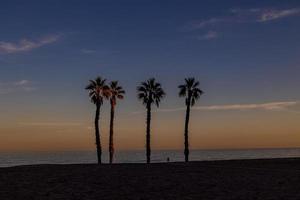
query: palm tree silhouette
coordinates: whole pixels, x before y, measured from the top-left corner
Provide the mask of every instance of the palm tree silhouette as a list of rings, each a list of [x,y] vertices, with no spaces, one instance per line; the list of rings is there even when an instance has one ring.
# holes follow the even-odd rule
[[[197,87],[201,84],[197,81],[195,81],[195,78],[186,78],[185,80],[185,84],[177,86],[180,89],[179,94],[180,97],[185,97],[185,102],[187,107],[186,112],[185,124],[184,139],[184,148],[185,162],[188,162],[189,160],[189,149],[188,130],[190,114],[190,107],[193,106],[203,93],[203,91]]]
[[[165,95],[165,93],[162,88],[160,83],[156,82],[154,78],[152,78],[144,82],[142,82],[137,88],[137,95],[139,100],[142,101],[143,105],[145,105],[147,110],[147,119],[146,123],[147,127],[146,130],[146,151],[147,163],[150,163],[151,152],[150,139],[150,133],[151,113],[151,108],[152,104],[154,104],[158,107],[161,100]]]
[[[102,151],[101,147],[100,134],[99,126],[100,112],[101,105],[103,104],[103,100],[104,98],[108,98],[110,94],[110,92],[109,88],[105,83],[106,80],[101,78],[102,77],[98,77],[94,80],[90,80],[90,82],[86,87],[85,89],[88,90],[91,101],[93,103],[96,105],[96,110],[95,119],[94,124],[95,122],[95,133],[97,152],[98,164],[101,164],[101,157]]]
[[[114,130],[113,131],[114,123],[114,118],[115,108],[117,101],[117,99],[123,99],[124,97],[125,92],[122,87],[118,85],[118,81],[112,81],[110,84],[110,99],[111,109],[110,122],[110,126],[109,145],[109,162],[111,163],[113,162],[114,150],[113,136]]]

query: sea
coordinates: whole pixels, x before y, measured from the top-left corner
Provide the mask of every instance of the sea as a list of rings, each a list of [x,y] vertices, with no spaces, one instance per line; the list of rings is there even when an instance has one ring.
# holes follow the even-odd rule
[[[0,167],[9,167],[23,165],[48,164],[78,164],[97,163],[96,151],[64,151],[62,152],[32,152],[4,153],[0,153]],[[275,158],[291,158],[300,157],[300,148],[289,148],[285,149],[245,149],[223,150],[190,150],[190,160],[194,161],[228,160],[243,159],[252,159]],[[156,163],[167,162],[168,157],[170,162],[180,162],[184,161],[183,150],[153,150],[151,156],[151,162]],[[116,151],[114,163],[145,163],[145,150],[135,150],[133,151]],[[107,164],[108,161],[108,152],[103,152],[102,161]]]

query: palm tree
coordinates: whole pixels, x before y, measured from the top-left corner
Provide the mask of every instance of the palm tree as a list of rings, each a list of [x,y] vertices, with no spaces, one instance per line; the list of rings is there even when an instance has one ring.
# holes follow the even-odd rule
[[[111,111],[110,122],[110,126],[109,145],[109,162],[112,163],[113,161],[114,151],[113,136],[114,130],[113,132],[114,122],[114,118],[115,108],[117,101],[117,99],[123,99],[124,97],[125,92],[122,87],[118,85],[118,81],[112,81],[110,84],[110,97]]]
[[[101,147],[100,134],[99,128],[100,110],[101,106],[103,103],[103,99],[109,97],[110,92],[109,88],[105,83],[106,80],[101,78],[102,77],[98,77],[94,80],[90,80],[90,82],[86,87],[85,89],[89,91],[89,96],[91,100],[91,102],[95,104],[96,105],[96,109],[95,122],[94,120],[95,126],[95,132],[96,144],[97,152],[98,164],[101,164],[101,157],[102,151]]]
[[[141,85],[137,87],[138,99],[146,106],[147,112],[147,117],[146,126],[147,124],[146,133],[146,151],[147,163],[150,163],[151,150],[150,143],[150,133],[151,113],[151,108],[152,104],[154,104],[158,107],[161,100],[165,95],[165,93],[162,88],[160,83],[157,83],[153,77],[145,82],[142,82]]]
[[[187,107],[186,112],[185,124],[184,139],[184,148],[185,162],[188,162],[189,160],[189,149],[188,130],[190,114],[190,107],[193,106],[203,93],[203,91],[198,88],[200,87],[197,87],[201,84],[197,81],[195,81],[195,78],[186,78],[185,80],[185,84],[177,86],[180,89],[179,94],[180,97],[185,97],[185,102]]]

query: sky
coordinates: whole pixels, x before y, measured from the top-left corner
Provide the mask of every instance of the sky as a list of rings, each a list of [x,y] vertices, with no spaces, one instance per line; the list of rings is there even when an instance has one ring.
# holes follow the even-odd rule
[[[300,2],[296,0],[279,1],[275,0],[228,0],[224,1],[208,0],[197,1],[193,0],[122,0],[84,1],[50,0],[41,1],[1,0],[0,8],[0,152],[25,151],[94,150],[94,133],[93,124],[95,107],[89,100],[87,93],[84,89],[90,79],[100,76],[110,81],[117,79],[126,91],[125,99],[118,102],[116,110],[115,135],[116,150],[144,149],[145,143],[145,107],[136,99],[136,88],[139,83],[153,77],[160,81],[167,95],[158,109],[153,108],[152,133],[152,149],[182,149],[185,111],[184,99],[178,97],[178,85],[183,83],[185,77],[194,77],[200,81],[200,87],[205,93],[193,108],[190,123],[190,148],[195,149],[275,148],[300,147],[300,77]],[[109,102],[105,102],[102,108],[100,122],[103,147],[106,149],[108,144]]]

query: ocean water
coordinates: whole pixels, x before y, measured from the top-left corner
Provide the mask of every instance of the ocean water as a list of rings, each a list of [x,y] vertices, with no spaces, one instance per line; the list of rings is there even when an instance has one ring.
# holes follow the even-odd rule
[[[66,152],[56,152],[14,153],[0,153],[0,167],[6,167],[22,165],[45,164],[69,164],[92,163],[96,163],[96,151],[68,151]],[[244,159],[276,158],[285,158],[300,157],[300,148],[291,148],[289,149],[254,149],[232,150],[191,150],[190,155],[190,161],[196,161],[221,160]],[[120,151],[115,153],[115,163],[145,163],[145,151],[141,150],[139,151]],[[180,161],[184,161],[183,151],[175,150],[152,150],[151,161],[154,162],[166,162],[169,156],[171,162]],[[108,163],[108,152],[103,152],[102,158],[104,163]]]

